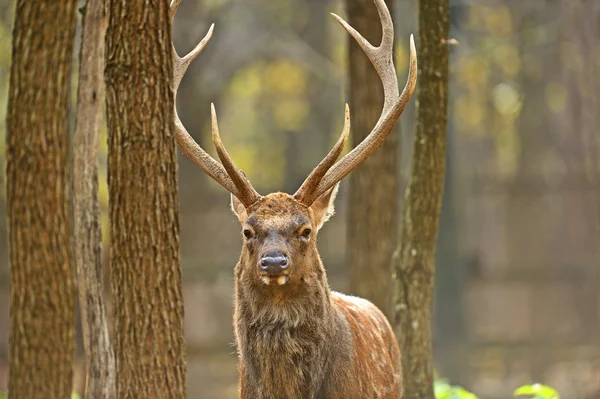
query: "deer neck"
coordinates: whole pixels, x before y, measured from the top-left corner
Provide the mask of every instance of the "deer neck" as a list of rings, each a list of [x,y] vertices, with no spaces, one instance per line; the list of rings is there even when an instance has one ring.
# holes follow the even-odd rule
[[[336,317],[330,301],[330,292],[324,270],[320,262],[316,271],[295,286],[283,287],[262,286],[248,283],[241,264],[236,267],[235,327],[236,339],[241,360],[241,375],[257,388],[255,397],[276,398],[309,398],[314,397],[322,385],[330,351],[328,343],[335,334]]]

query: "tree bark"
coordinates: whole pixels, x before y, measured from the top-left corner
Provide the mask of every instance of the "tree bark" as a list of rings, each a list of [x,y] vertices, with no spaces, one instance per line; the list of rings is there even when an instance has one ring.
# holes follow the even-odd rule
[[[370,300],[389,317],[391,313],[392,286],[390,277],[391,271],[390,261],[397,241],[399,204],[396,194],[399,188],[398,170],[398,134],[393,130],[381,148],[358,167],[350,176],[347,234],[347,262],[350,273],[350,291],[354,294]],[[380,79],[371,63],[352,37],[348,36],[349,44],[349,80],[350,103],[352,119],[352,146],[357,146],[370,132],[379,118],[383,105],[383,89]],[[372,0],[346,0],[348,22],[368,40],[375,45],[379,45],[381,38],[381,25],[377,10]],[[388,0],[386,4],[393,14],[393,2]]]
[[[448,105],[448,62],[449,6],[448,0],[420,0],[419,7],[419,84],[417,107],[417,122],[413,150],[413,158],[409,184],[406,190],[400,243],[394,258],[395,276],[394,327],[402,352],[405,388],[404,398],[433,398],[433,370],[431,321],[435,254],[444,185],[446,137]]]
[[[88,0],[84,11],[82,31],[76,125],[75,124],[73,163],[74,251],[78,282],[79,303],[86,362],[86,383],[85,396],[92,398],[115,398],[115,361],[109,335],[102,277],[100,212],[98,196],[98,142],[102,118],[102,107],[104,96],[104,56],[106,25],[105,0]]]
[[[173,72],[169,5],[166,0],[154,2],[125,2],[114,0],[110,2],[110,14],[106,38],[107,54],[105,70],[109,137],[108,166],[111,267],[111,279],[114,296],[115,347],[117,376],[117,398],[185,398],[185,373],[182,284],[179,260],[179,209],[177,191],[177,162],[173,132],[174,104],[171,79]]]
[[[9,257],[11,267],[9,361],[10,367],[8,388],[11,398],[67,398],[71,395],[75,341],[75,305],[76,299],[71,248],[69,202],[67,197],[69,133],[69,98],[75,26],[76,1],[40,1],[18,0],[16,7],[9,89],[6,152],[7,168],[6,172]]]

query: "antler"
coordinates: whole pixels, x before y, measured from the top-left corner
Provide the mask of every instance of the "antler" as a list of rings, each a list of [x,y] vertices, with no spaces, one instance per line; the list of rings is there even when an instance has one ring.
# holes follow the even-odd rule
[[[190,135],[179,118],[176,107],[174,115],[175,123],[175,138],[178,145],[185,154],[208,175],[234,195],[247,207],[258,201],[261,197],[240,169],[236,167],[224,147],[220,138],[214,107],[211,103],[212,129],[213,141],[222,164],[218,162],[202,149]],[[173,44],[173,90],[175,99],[181,81],[190,64],[202,51],[212,36],[214,23],[206,35],[196,46],[192,51],[182,58],[177,53]],[[181,0],[172,0],[170,4],[170,17],[172,22]]]
[[[350,114],[348,104],[346,104],[345,111],[345,118],[343,131],[340,137],[334,146],[324,159],[317,166],[306,179],[302,185],[294,195],[296,199],[304,203],[310,202],[311,205],[317,197],[313,197],[316,188],[326,173],[332,166],[338,158],[341,153],[348,138],[350,130]]]
[[[410,58],[408,79],[402,93],[398,96],[398,83],[393,58],[393,51],[394,31],[391,16],[384,0],[374,0],[380,17],[382,28],[382,37],[381,44],[377,47],[373,46],[359,33],[346,22],[336,14],[331,14],[356,41],[370,60],[377,72],[382,82],[384,91],[384,105],[380,116],[374,128],[362,142],[340,160],[332,166],[339,153],[332,159],[340,142],[345,140],[349,126],[348,119],[342,136],[334,148],[309,176],[294,196],[299,201],[309,206],[372,154],[382,145],[405,108],[414,91],[417,78],[417,65],[416,52],[413,35],[410,36]],[[346,118],[350,117],[346,112]]]

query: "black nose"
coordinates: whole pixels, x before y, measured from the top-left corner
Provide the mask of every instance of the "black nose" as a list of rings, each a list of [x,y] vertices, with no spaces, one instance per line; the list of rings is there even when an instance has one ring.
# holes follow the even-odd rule
[[[278,251],[269,251],[261,258],[260,263],[260,269],[267,272],[268,275],[277,275],[282,273],[288,266],[288,257],[284,254]]]

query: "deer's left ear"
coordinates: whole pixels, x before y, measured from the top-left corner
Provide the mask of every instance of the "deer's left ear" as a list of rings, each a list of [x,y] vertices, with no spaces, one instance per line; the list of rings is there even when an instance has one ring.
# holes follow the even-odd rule
[[[317,226],[318,231],[323,225],[335,212],[334,206],[334,202],[339,188],[339,183],[338,183],[320,197],[312,204],[310,208],[313,212],[314,219]]]

